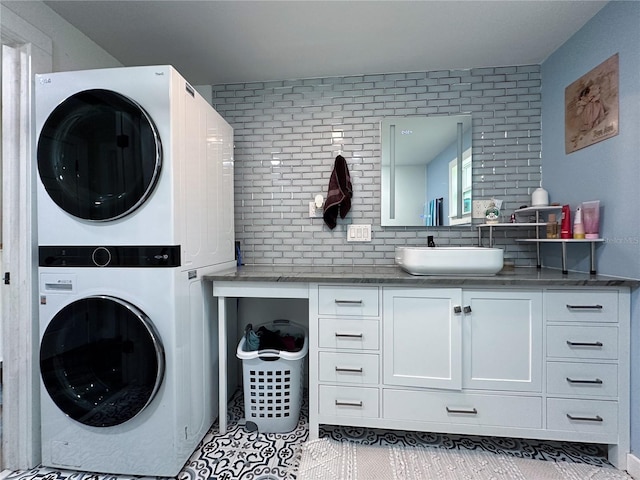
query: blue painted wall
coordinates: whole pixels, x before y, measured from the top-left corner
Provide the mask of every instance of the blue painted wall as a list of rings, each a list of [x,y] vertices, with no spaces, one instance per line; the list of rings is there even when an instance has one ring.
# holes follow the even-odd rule
[[[571,205],[573,211],[580,202],[597,199],[601,201],[601,218],[600,233],[606,242],[597,249],[598,273],[640,279],[640,5],[638,1],[615,1],[608,4],[574,36],[551,55],[541,66],[542,90],[542,184],[549,192],[551,200]],[[565,154],[564,137],[564,95],[566,87],[616,53],[619,53],[619,135],[569,154]],[[632,450],[636,456],[640,456],[640,375],[640,296],[636,290],[632,297],[632,383],[631,414]],[[569,249],[568,269],[588,272],[588,248]],[[543,252],[545,265],[558,266],[559,259],[556,251],[546,247]]]

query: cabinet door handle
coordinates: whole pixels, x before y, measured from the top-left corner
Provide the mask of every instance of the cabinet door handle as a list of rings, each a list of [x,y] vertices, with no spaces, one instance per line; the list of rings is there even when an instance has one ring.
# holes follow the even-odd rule
[[[599,341],[593,342],[573,342],[569,340],[565,341],[569,347],[592,347],[599,348],[603,347],[603,343]]]
[[[458,314],[462,312],[462,310],[461,306],[457,305],[453,308],[454,313]]]
[[[360,305],[364,302],[361,300],[345,300],[335,299],[334,302],[339,305]]]
[[[468,409],[454,409],[447,406],[446,409],[447,413],[460,414],[467,414],[476,415],[478,412],[476,408]]]
[[[335,400],[335,406],[342,406],[355,407],[359,407],[359,408],[363,407],[363,402],[361,401],[345,401]]]
[[[360,333],[345,333],[335,332],[335,337],[340,338],[362,338],[364,334]]]
[[[603,422],[603,418],[598,415],[594,417],[589,417],[575,416],[570,414],[566,414],[567,418],[571,419],[569,420],[580,421],[601,422]]]
[[[599,384],[597,385],[604,384],[602,380],[598,378],[592,380],[590,379],[573,379],[569,377],[566,377],[566,381],[572,384]]]
[[[361,367],[357,368],[347,367],[343,367],[335,366],[335,371],[338,372],[363,373],[363,368]]]
[[[594,305],[574,305],[566,304],[567,309],[574,310],[602,310],[603,306],[598,304]]]
[[[465,314],[467,314],[471,313],[472,310],[470,306],[464,306],[463,310]]]

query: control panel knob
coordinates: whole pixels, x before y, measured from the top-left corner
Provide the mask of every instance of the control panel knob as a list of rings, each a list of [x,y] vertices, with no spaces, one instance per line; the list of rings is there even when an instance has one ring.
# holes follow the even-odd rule
[[[92,260],[96,266],[102,267],[106,266],[110,263],[112,258],[111,253],[106,247],[97,247],[92,254]]]

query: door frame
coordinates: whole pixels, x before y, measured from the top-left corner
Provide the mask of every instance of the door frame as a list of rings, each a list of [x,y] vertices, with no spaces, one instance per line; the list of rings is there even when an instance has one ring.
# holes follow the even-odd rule
[[[0,28],[2,43],[2,141],[3,248],[2,252],[4,272],[10,273],[10,283],[1,289],[2,299],[3,409],[2,468],[13,470],[32,468],[40,462],[40,393],[37,355],[39,335],[37,297],[37,231],[35,198],[35,165],[32,159],[34,148],[33,84],[35,73],[46,73],[52,70],[52,40],[4,6],[0,5]]]

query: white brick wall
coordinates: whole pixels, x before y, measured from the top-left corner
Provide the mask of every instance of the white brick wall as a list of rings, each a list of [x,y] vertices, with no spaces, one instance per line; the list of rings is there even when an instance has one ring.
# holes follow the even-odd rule
[[[213,107],[235,128],[235,215],[236,239],[242,243],[244,261],[248,264],[333,265],[392,265],[395,245],[425,245],[427,234],[435,235],[437,245],[472,245],[477,243],[477,230],[471,227],[405,228],[380,227],[380,120],[386,116],[450,114],[471,114],[473,118],[474,198],[502,198],[508,216],[513,209],[530,202],[530,194],[541,182],[540,69],[538,65],[357,76],[220,85],[212,86]],[[320,219],[308,219],[308,204],[318,192],[326,196],[328,182],[335,158],[339,153],[346,158],[352,179],[354,194],[350,214],[330,231]],[[505,229],[497,232],[496,244],[506,249],[505,258],[515,261],[517,265],[536,265],[533,247],[516,243],[513,239],[532,234],[521,230]],[[346,243],[346,226],[351,223],[368,223],[372,225],[372,243]]]

